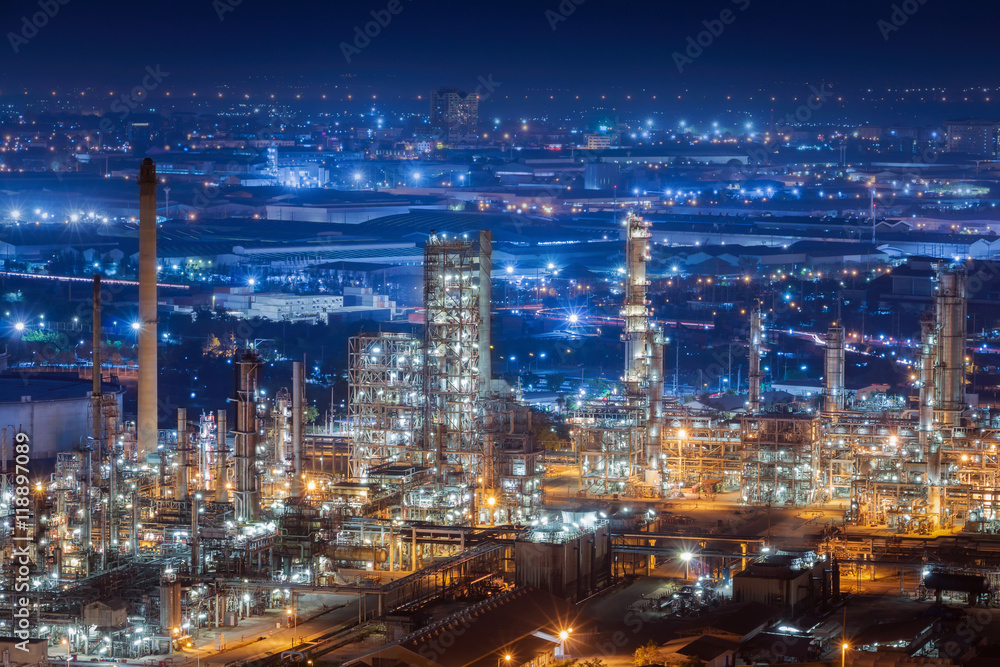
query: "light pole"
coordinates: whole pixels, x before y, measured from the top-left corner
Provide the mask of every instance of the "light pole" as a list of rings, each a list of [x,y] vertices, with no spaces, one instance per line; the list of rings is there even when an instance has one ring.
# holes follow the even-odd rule
[[[682,552],[680,555],[681,560],[684,562],[685,572],[685,581],[689,580],[689,565],[692,558],[693,554],[689,552]]]
[[[849,649],[849,645],[846,641],[842,645],[842,656],[841,667],[845,667],[847,650]]]
[[[568,628],[559,632],[559,636],[560,642],[558,649],[559,649],[559,653],[557,657],[561,658],[565,657],[565,644],[568,639],[571,632],[572,632],[572,628]]]
[[[289,623],[293,630],[293,635],[291,648],[294,650],[296,645],[297,633],[297,619],[295,613],[295,591],[291,591],[291,606],[286,611]]]
[[[502,666],[501,665],[501,660],[505,662],[509,666],[512,657],[510,654],[506,654],[500,658],[498,656],[498,667]]]

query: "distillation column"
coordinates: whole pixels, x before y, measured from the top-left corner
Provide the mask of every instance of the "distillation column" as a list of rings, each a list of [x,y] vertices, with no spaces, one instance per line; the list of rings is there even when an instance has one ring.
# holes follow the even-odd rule
[[[223,409],[217,412],[216,470],[215,475],[215,501],[219,503],[229,502],[228,487],[228,471],[227,462],[228,448],[227,437],[228,433],[227,428],[227,411]]]
[[[661,331],[654,330],[651,334],[651,353],[647,394],[649,407],[648,433],[649,443],[647,459],[650,464],[659,467],[661,443],[661,428],[663,420],[663,389],[664,385],[663,374],[664,340]]]
[[[826,337],[825,380],[824,411],[828,413],[841,412],[845,409],[845,372],[844,327],[838,322],[834,322],[829,326]]]
[[[938,327],[936,393],[935,408],[939,423],[943,427],[957,426],[960,422],[961,414],[966,409],[965,382],[966,367],[965,355],[967,328],[966,274],[963,270],[941,271],[937,278],[936,315]]]
[[[936,323],[932,314],[926,313],[921,319],[921,343],[919,363],[919,392],[918,441],[927,469],[928,498],[931,506],[931,516],[935,521],[940,517],[941,505],[941,463],[940,444],[933,435],[933,426],[936,383],[935,378],[936,373],[935,362],[937,354]]]
[[[175,475],[175,488],[174,492],[176,500],[186,500],[188,496],[189,457],[188,430],[186,408],[180,407],[177,410],[177,469]]]
[[[139,461],[144,463],[146,456],[157,452],[158,416],[158,399],[157,392],[158,370],[157,345],[157,240],[156,215],[156,167],[150,158],[145,158],[140,167],[139,183],[140,193],[139,247],[139,306],[138,361],[137,451]]]
[[[626,220],[626,271],[625,297],[621,313],[625,324],[622,338],[625,343],[625,393],[630,405],[643,409],[646,434],[644,434],[645,448],[641,458],[648,465],[658,464],[660,456],[660,423],[662,419],[662,397],[663,333],[650,324],[651,314],[648,308],[646,267],[649,257],[650,224],[632,213]],[[647,479],[649,483],[657,484],[659,480]]]
[[[244,349],[239,352],[236,367],[237,382],[235,444],[234,448],[235,472],[235,487],[234,491],[235,513],[237,521],[243,523],[255,521],[259,518],[259,489],[256,465],[256,456],[258,433],[256,396],[257,396],[257,378],[260,359],[252,349]]]
[[[625,327],[622,337],[625,343],[625,381],[627,395],[631,398],[644,397],[648,374],[650,353],[648,336],[649,330],[649,313],[647,307],[646,291],[649,283],[646,277],[646,263],[648,259],[648,240],[651,236],[648,224],[640,216],[630,215],[625,221],[626,229],[626,275],[625,298],[621,312]]]
[[[479,336],[478,344],[479,348],[479,369],[480,399],[490,394],[492,374],[491,363],[491,283],[492,250],[491,235],[490,230],[482,230],[479,235],[478,274],[478,293],[480,317]]]

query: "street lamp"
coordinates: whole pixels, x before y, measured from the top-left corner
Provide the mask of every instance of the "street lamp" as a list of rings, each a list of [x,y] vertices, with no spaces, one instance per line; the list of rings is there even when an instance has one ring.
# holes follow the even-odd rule
[[[846,657],[846,653],[849,648],[849,644],[845,641],[842,645],[842,659],[841,663],[842,667],[845,667]]]
[[[508,667],[513,656],[509,655],[511,654],[506,654],[500,658],[498,656],[498,667],[500,667],[501,661],[501,660],[507,663]]]
[[[489,508],[490,520],[490,525],[495,525],[495,517],[494,510],[496,503],[496,498],[492,495],[487,498],[487,504]]]
[[[557,657],[561,658],[565,656],[565,644],[568,639],[571,632],[572,632],[572,628],[568,628],[559,632],[558,636],[560,640],[560,644],[558,648],[559,652]]]
[[[682,552],[680,555],[681,560],[685,563],[685,580],[689,579],[689,564],[693,556],[693,554],[689,552]]]

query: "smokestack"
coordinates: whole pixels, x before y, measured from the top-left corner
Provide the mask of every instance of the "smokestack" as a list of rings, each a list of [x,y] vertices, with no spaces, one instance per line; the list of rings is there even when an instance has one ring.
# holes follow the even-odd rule
[[[479,275],[478,280],[480,317],[479,330],[479,372],[480,394],[483,398],[490,393],[492,372],[491,363],[491,276],[492,254],[491,231],[482,229],[479,236]]]
[[[189,465],[188,446],[188,429],[186,413],[186,408],[179,407],[177,411],[178,424],[177,429],[177,470],[175,476],[175,498],[178,500],[186,500],[188,496],[188,469]]]
[[[763,317],[759,306],[751,310],[751,323],[749,357],[749,392],[747,409],[749,414],[760,414],[760,393],[763,377],[761,371],[761,354],[763,342]]]
[[[824,410],[829,413],[843,411],[845,406],[844,367],[844,327],[838,323],[833,323],[828,329],[826,338],[825,383]]]
[[[81,454],[83,458],[82,473],[81,496],[83,500],[84,518],[85,548],[89,550],[91,546],[92,524],[90,489],[93,480],[92,469],[92,451],[97,450],[97,458],[100,463],[102,424],[102,383],[101,360],[101,319],[100,276],[96,274],[93,278],[93,306],[92,341],[93,346],[92,365],[92,394],[91,398],[92,442],[90,447],[85,447]],[[101,528],[102,543],[105,528],[102,523]]]
[[[303,390],[302,386],[303,378],[303,365],[301,361],[293,361],[292,423],[292,441],[294,466],[293,479],[291,486],[291,497],[299,497],[303,494],[302,473],[302,430],[303,408]]]
[[[218,410],[217,415],[216,469],[215,478],[215,501],[221,503],[228,502],[227,475],[227,414],[226,410]]]
[[[157,279],[156,178],[155,166],[151,158],[145,158],[140,167],[139,183],[140,191],[139,251],[139,314],[140,326],[138,332],[138,374],[137,449],[139,460],[144,461],[147,456],[157,451],[158,417],[158,399],[157,392],[158,370],[157,345]]]
[[[93,277],[92,336],[92,345],[93,349],[92,358],[92,428],[94,444],[100,462],[101,426],[102,363],[101,358],[101,340],[102,336],[101,315],[101,276],[96,274]]]

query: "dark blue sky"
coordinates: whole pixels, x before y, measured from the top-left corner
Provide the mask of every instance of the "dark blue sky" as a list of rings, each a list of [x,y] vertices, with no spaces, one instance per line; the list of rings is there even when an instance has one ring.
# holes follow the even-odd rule
[[[472,90],[479,77],[494,77],[507,97],[522,95],[626,93],[668,96],[679,92],[740,94],[760,88],[801,88],[805,82],[829,81],[843,87],[886,86],[991,85],[998,81],[993,32],[1000,18],[999,4],[982,0],[839,1],[714,0],[697,2],[577,0],[398,0],[402,9],[348,64],[340,43],[354,41],[354,28],[372,20],[371,11],[385,10],[390,0],[317,2],[246,0],[101,1],[68,0],[37,34],[22,42],[22,18],[40,12],[39,0],[6,0],[0,4],[0,99],[29,87],[33,93],[47,87],[118,88],[138,85],[148,64],[170,73],[164,87],[176,91],[212,92],[213,86],[230,85],[233,92],[281,91],[291,85],[305,85],[305,94],[341,91],[407,97],[445,84]],[[688,37],[695,38],[726,9],[733,19],[703,52],[679,72],[672,54],[685,51]],[[885,33],[895,4],[917,9],[898,30]],[[557,22],[560,3],[576,10]],[[238,3],[219,18],[220,5]]]

